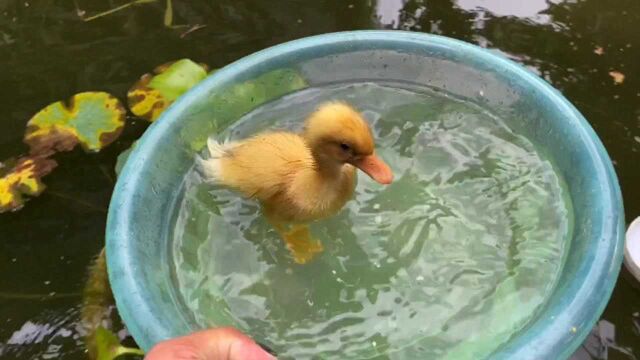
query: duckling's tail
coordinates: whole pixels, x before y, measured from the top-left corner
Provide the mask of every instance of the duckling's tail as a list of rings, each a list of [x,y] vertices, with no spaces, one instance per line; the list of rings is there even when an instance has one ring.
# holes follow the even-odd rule
[[[207,159],[204,159],[197,155],[197,162],[206,182],[217,182],[221,180],[222,171],[221,160],[224,157],[228,155],[230,150],[235,144],[231,142],[220,143],[212,137],[209,137],[207,141],[207,147],[209,155]]]

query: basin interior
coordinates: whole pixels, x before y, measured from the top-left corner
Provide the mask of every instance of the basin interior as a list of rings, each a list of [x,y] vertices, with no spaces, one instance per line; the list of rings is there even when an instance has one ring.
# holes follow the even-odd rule
[[[115,291],[120,311],[140,345],[147,349],[159,340],[191,332],[195,325],[184,313],[175,290],[175,281],[171,267],[171,231],[185,176],[193,165],[194,156],[203,149],[208,135],[221,131],[245,114],[259,106],[293,92],[307,88],[329,86],[342,83],[391,81],[430,88],[482,106],[506,121],[509,127],[532,141],[540,153],[555,164],[558,174],[566,183],[574,217],[574,230],[564,268],[552,295],[537,317],[494,354],[497,358],[521,355],[525,344],[537,343],[536,350],[540,356],[568,354],[575,348],[600,312],[612,286],[611,279],[618,271],[619,249],[609,243],[618,240],[621,221],[619,197],[607,157],[593,133],[573,107],[556,99],[560,95],[534,77],[511,63],[465,45],[431,37],[407,35],[403,38],[346,36],[339,41],[309,40],[294,47],[256,54],[213,75],[172,106],[145,136],[125,168],[123,181],[118,185],[117,192],[131,191],[135,194],[126,199],[116,196],[111,209],[117,213],[110,221],[124,215],[136,227],[113,229],[111,244],[127,237],[135,238],[137,242],[117,245],[127,248],[128,258],[119,260],[123,263],[144,265],[112,266],[110,279],[125,277],[145,287],[138,296],[144,299],[146,306],[135,308],[129,299]],[[144,325],[132,319],[146,319]],[[134,202],[145,206],[131,206]]]

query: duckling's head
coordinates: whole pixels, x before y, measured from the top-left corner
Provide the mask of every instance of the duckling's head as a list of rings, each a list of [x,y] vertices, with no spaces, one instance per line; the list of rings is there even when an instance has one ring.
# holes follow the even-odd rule
[[[357,111],[345,103],[339,102],[329,102],[321,105],[306,121],[303,135],[311,150],[321,166],[343,165],[347,163],[355,166],[367,174],[376,181],[382,184],[392,183],[393,175],[388,165],[375,155],[373,135],[367,123]]]

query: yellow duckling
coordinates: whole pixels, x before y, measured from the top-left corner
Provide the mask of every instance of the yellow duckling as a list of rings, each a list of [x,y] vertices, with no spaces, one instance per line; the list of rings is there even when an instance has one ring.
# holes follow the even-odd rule
[[[381,184],[392,183],[393,175],[388,165],[375,155],[373,136],[367,123],[360,114],[347,104],[339,102],[330,102],[322,105],[306,119],[304,131],[300,134],[288,132],[269,132],[256,135],[243,141],[221,144],[210,138],[208,142],[209,158],[202,161],[202,168],[206,180],[221,184],[235,190],[249,198],[255,198],[261,203],[265,216],[284,239],[296,262],[305,264],[318,252],[322,251],[322,245],[311,238],[307,224],[312,221],[328,217],[338,212],[352,196],[356,185],[356,167]]]

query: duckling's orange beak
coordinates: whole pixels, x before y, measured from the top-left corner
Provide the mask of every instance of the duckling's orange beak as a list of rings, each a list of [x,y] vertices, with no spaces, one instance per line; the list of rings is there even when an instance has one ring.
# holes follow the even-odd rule
[[[391,170],[387,164],[381,159],[374,154],[359,159],[352,162],[352,164],[364,172],[377,182],[381,184],[387,185],[391,183],[393,179],[393,174]]]

